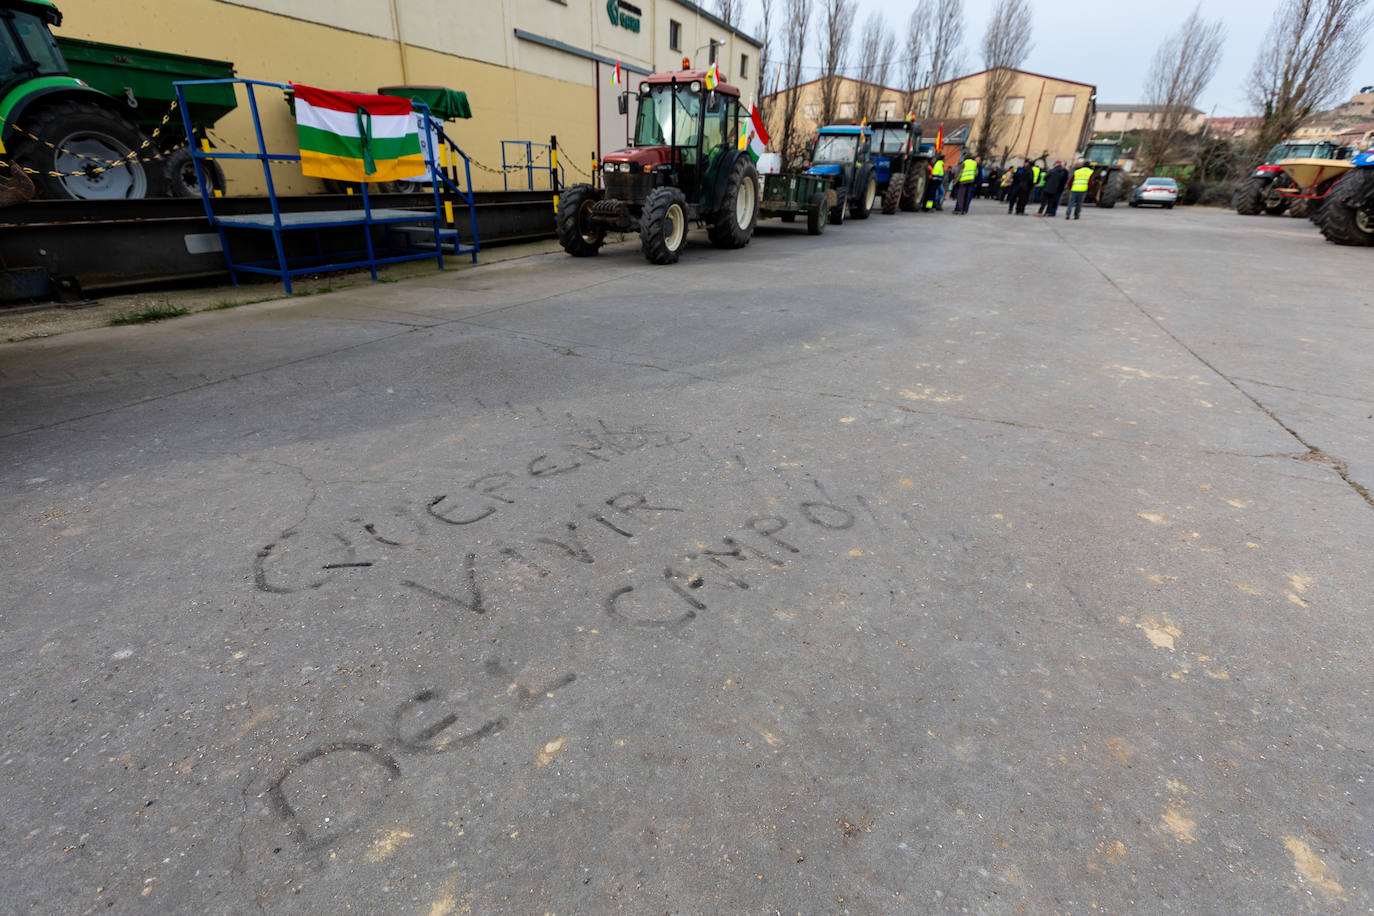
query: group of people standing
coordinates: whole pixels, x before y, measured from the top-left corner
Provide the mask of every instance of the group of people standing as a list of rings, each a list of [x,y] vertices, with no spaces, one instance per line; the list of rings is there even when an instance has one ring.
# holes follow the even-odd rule
[[[977,157],[965,153],[954,173],[955,187],[955,214],[967,215],[972,199],[978,195],[1008,202],[1008,214],[1024,215],[1029,203],[1038,203],[1037,217],[1056,217],[1066,186],[1069,192],[1065,218],[1078,219],[1094,170],[1087,162],[1082,160],[1071,173],[1062,160],[1057,160],[1047,169],[1027,158],[1019,166],[1010,164],[985,171]],[[944,170],[942,161],[938,160],[932,172],[932,182],[942,184]],[[942,198],[943,186],[934,192]],[[936,178],[936,168],[941,176]],[[935,207],[941,208],[937,199]]]

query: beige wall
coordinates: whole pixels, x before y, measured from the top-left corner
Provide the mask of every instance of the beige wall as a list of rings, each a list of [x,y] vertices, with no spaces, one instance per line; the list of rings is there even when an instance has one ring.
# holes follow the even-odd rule
[[[986,90],[986,72],[957,79],[941,87],[938,97],[948,91],[948,104],[945,110],[925,119],[926,124],[936,124],[941,117],[973,119],[971,143],[983,155],[1001,156],[1003,148],[1009,148],[1010,158],[1035,158],[1043,155],[1050,159],[1068,159],[1081,149],[1081,141],[1095,87],[1074,82],[1017,71],[1008,97],[1021,100],[1021,114],[1004,114],[995,149],[983,152],[980,147],[979,124],[981,106]],[[1056,100],[1064,96],[1068,100],[1060,104],[1068,110],[1056,112]],[[922,92],[916,101],[916,111],[922,111],[925,99]],[[978,103],[978,110],[965,114],[974,100]]]
[[[1151,130],[1155,128],[1159,117],[1156,112],[1122,111],[1099,111],[1095,115],[1093,126],[1094,132]],[[1194,133],[1202,129],[1205,125],[1206,117],[1202,112],[1187,114],[1182,121],[1182,129],[1187,132]]]
[[[544,142],[554,133],[565,150],[568,182],[582,181],[597,147],[597,63],[584,57],[516,37],[516,29],[650,70],[677,68],[683,55],[668,48],[668,21],[682,22],[684,52],[705,63],[694,51],[711,37],[726,42],[720,53],[721,70],[749,99],[757,84],[757,47],[674,0],[636,0],[643,13],[639,34],[612,24],[602,0],[331,0],[63,0],[64,24],[59,35],[232,61],[239,77],[361,91],[402,83],[446,86],[467,92],[474,118],[449,124],[451,135],[475,161],[499,167],[503,138]],[[278,90],[259,90],[258,98],[269,146],[275,151],[296,152],[294,122]],[[245,100],[218,124],[213,132],[229,146],[251,151],[255,142]],[[258,163],[223,161],[232,194],[261,193],[266,189]],[[302,177],[295,163],[273,166],[274,183],[283,194],[319,191],[319,181]],[[501,176],[474,169],[474,185],[480,189],[501,188]],[[742,82],[735,77],[741,52],[750,56],[750,77]],[[602,119],[618,115],[602,106]],[[109,15],[115,1],[120,15]]]

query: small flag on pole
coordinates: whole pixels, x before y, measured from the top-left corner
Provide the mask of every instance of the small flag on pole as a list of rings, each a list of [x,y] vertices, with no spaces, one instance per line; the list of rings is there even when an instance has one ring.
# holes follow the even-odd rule
[[[614,71],[612,77],[612,85],[620,85],[623,81],[621,67],[621,63],[618,59],[616,62]]]
[[[706,71],[704,79],[705,83],[706,90],[715,90],[720,81],[718,62],[712,62],[710,68]]]
[[[943,123],[941,123],[938,128],[935,143],[935,151],[937,155],[940,155],[944,145],[943,136]]]
[[[751,100],[750,118],[742,123],[738,149],[747,151],[753,161],[757,163],[766,150],[769,139],[760,111]]]
[[[905,120],[908,122],[912,122],[916,119],[913,111],[909,110],[906,116]]]

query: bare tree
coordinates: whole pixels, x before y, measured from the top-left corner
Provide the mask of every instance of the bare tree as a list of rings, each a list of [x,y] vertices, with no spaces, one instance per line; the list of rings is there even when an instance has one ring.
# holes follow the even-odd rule
[[[727,25],[735,26],[743,20],[743,14],[744,0],[717,0],[717,14]]]
[[[915,111],[918,90],[923,86],[926,79],[925,65],[926,59],[925,55],[932,38],[931,26],[933,19],[932,0],[922,0],[913,10],[908,21],[905,39],[905,55],[903,63],[903,72],[905,95],[905,106],[907,111]]]
[[[1250,99],[1264,118],[1256,139],[1256,152],[1262,156],[1278,139],[1295,129],[1311,112],[1330,105],[1341,92],[1362,51],[1371,19],[1366,7],[1369,0],[1281,0],[1251,70],[1247,88]]]
[[[758,69],[758,103],[761,115],[766,120],[769,112],[763,103],[768,93],[768,82],[769,70],[773,63],[771,58],[772,44],[772,25],[774,0],[762,0],[762,21],[760,27],[762,33]]]
[[[1015,78],[1015,69],[1020,67],[1032,47],[1031,36],[1032,26],[1030,9],[1027,0],[999,0],[983,38],[983,58],[986,71],[985,86],[978,121],[978,151],[985,157],[994,153],[1005,122],[1005,110]]]
[[[782,125],[780,154],[784,163],[790,164],[800,157],[806,140],[797,134],[796,116],[801,96],[800,84],[807,37],[809,31],[812,8],[812,0],[785,0],[786,25],[783,35],[782,78],[787,88],[781,105]]]
[[[895,39],[881,13],[874,10],[867,18],[860,37],[859,48],[860,52],[855,112],[857,118],[868,118],[874,116],[884,90],[895,50]]]
[[[1224,28],[1219,20],[1205,20],[1200,16],[1200,3],[1174,33],[1165,38],[1155,53],[1146,80],[1145,100],[1153,109],[1154,124],[1145,137],[1144,165],[1148,175],[1168,159],[1185,132],[1182,125],[1193,111],[1197,100],[1212,78],[1219,62],[1224,39]]]
[[[857,0],[823,0],[822,17],[818,24],[820,32],[822,62],[820,118],[822,124],[834,123],[838,119],[840,89],[842,85],[842,73],[848,61],[850,38]]]
[[[923,6],[928,10],[924,14],[929,30],[929,38],[926,44],[930,63],[924,116],[947,116],[953,86],[948,84],[951,77],[960,67],[964,28],[963,0],[921,0],[918,10]]]

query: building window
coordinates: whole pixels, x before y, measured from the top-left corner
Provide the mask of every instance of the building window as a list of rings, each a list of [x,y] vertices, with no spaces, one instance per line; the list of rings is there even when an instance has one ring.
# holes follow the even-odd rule
[[[895,109],[895,103],[891,101],[886,101],[879,104],[879,116],[884,119],[890,119],[894,117]]]
[[[981,99],[977,98],[967,98],[962,101],[960,112],[961,117],[972,117],[978,114],[980,107]]]
[[[748,55],[741,54],[738,78],[743,80],[748,78],[748,66],[749,60]]]
[[[802,107],[803,116],[809,119],[817,119],[819,116],[819,103],[815,102],[805,102]]]
[[[669,20],[669,45],[671,50],[679,52],[682,50],[681,44],[682,32],[682,24],[674,20]]]
[[[1025,99],[1022,97],[1011,97],[1006,100],[1005,107],[1005,114],[1010,115],[1021,115],[1023,112]]]
[[[1071,114],[1074,109],[1075,96],[1071,95],[1057,95],[1054,100],[1052,111],[1053,114]]]
[[[841,119],[853,119],[855,112],[855,102],[840,102],[837,116]]]

